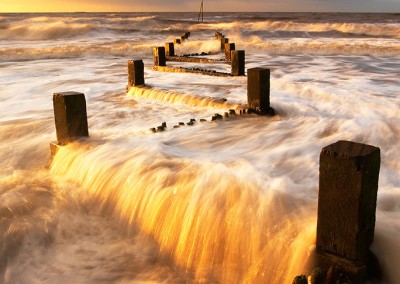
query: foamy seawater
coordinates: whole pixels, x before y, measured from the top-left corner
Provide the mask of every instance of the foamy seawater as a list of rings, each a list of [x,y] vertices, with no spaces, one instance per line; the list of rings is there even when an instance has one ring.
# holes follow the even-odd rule
[[[375,241],[372,247],[383,268],[384,278],[380,283],[398,283],[400,258],[400,153],[400,82],[400,16],[393,14],[314,14],[220,13],[208,14],[204,23],[197,23],[197,13],[137,13],[107,14],[84,13],[80,14],[1,14],[0,20],[0,168],[0,283],[290,283],[294,276],[302,272],[315,242],[319,154],[323,147],[338,140],[348,140],[374,145],[381,149],[382,160],[379,183]],[[219,42],[214,39],[215,30],[220,31],[246,53],[246,68],[266,67],[271,69],[271,104],[278,113],[272,118],[249,115],[210,123],[212,114],[228,111],[222,106],[201,106],[198,100],[226,99],[232,108],[246,103],[246,77],[223,78],[152,71],[151,47],[171,41],[186,31],[191,31],[191,38],[176,50],[178,54],[219,51]],[[52,161],[48,144],[56,138],[52,105],[52,93],[72,90],[86,93],[90,139],[82,144],[75,143],[63,148]],[[134,96],[125,92],[127,81],[127,61],[136,58],[144,59],[146,84],[157,89],[157,93]],[[184,93],[197,100],[173,101],[170,93]],[[229,73],[229,65],[211,62],[209,68]],[[153,134],[148,130],[163,123],[168,125],[166,132]],[[196,125],[172,128],[180,122],[187,122],[192,118],[197,119]],[[186,66],[205,67],[199,64],[181,64]]]

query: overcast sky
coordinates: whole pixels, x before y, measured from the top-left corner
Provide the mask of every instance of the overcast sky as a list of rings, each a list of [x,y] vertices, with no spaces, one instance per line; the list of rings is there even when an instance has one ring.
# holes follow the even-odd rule
[[[0,12],[37,12],[41,11],[45,12],[78,11],[133,11],[198,11],[200,6],[201,0],[0,0]],[[400,12],[400,0],[228,0],[216,1],[204,0],[204,6],[205,12],[210,11],[250,11],[293,12],[298,11],[305,12],[309,11],[334,12]]]

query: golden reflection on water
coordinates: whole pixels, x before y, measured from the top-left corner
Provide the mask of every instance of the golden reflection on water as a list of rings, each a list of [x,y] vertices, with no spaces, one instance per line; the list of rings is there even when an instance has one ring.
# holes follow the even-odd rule
[[[178,266],[184,267],[188,272],[193,272],[197,282],[250,283],[289,283],[293,276],[302,271],[307,262],[309,245],[313,243],[315,231],[315,219],[307,208],[302,208],[301,201],[282,192],[262,190],[259,184],[250,177],[246,179],[234,174],[241,168],[237,165],[227,166],[223,164],[208,162],[201,164],[188,160],[171,157],[164,157],[160,154],[148,155],[143,154],[143,149],[133,148],[129,154],[122,157],[118,154],[113,155],[101,146],[86,150],[78,145],[69,145],[58,152],[51,166],[52,173],[76,181],[90,198],[98,199],[103,210],[111,213],[126,226],[139,226],[140,230],[157,241],[161,254],[170,255]]]

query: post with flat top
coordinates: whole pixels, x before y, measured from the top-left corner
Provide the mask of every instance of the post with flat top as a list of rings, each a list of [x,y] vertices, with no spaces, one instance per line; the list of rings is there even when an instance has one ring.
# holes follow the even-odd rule
[[[247,70],[247,94],[250,111],[254,112],[260,115],[274,115],[275,111],[270,105],[270,70],[265,68],[252,68]],[[233,51],[232,60],[232,64],[233,66],[236,51]]]
[[[139,60],[129,60],[128,63],[128,87],[143,85],[145,84],[144,77],[144,64],[142,60],[141,59]]]
[[[265,68],[252,68],[247,70],[247,75],[248,79],[247,90],[248,103],[250,108],[258,109],[263,111],[267,110],[270,106],[270,70]]]
[[[232,51],[231,52],[231,71],[232,75],[237,76],[244,76],[245,74],[245,51],[243,50],[234,50]]]
[[[364,283],[366,265],[370,247],[374,238],[375,220],[380,162],[380,149],[374,146],[347,141],[339,141],[323,148],[320,155],[320,168],[317,229],[317,253],[321,263],[331,262],[327,265],[335,265],[339,266],[343,259],[347,261],[346,267],[342,267],[353,279],[357,283]]]
[[[224,51],[225,49],[225,44],[228,43],[229,43],[229,38],[226,38],[223,36],[220,37],[221,51]]]
[[[166,60],[165,51],[165,47],[155,47],[153,48],[154,66],[166,66]]]
[[[167,57],[168,56],[175,56],[174,47],[174,43],[172,42],[168,43],[165,43],[165,48]]]
[[[56,153],[59,147],[72,141],[80,139],[80,138],[89,136],[88,127],[85,97],[83,93],[75,92],[62,92],[53,94],[53,103],[55,123],[56,128],[57,142],[50,143],[50,148],[53,156]]]
[[[225,43],[225,60],[227,61],[231,61],[231,51],[235,50],[235,43]]]

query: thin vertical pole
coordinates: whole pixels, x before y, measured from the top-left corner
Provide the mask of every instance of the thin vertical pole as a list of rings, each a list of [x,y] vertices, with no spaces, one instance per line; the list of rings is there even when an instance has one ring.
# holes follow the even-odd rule
[[[202,23],[204,21],[203,18],[204,13],[203,0],[202,1],[201,7],[202,15]]]
[[[198,17],[198,22],[200,22],[200,16],[202,20],[202,23],[204,21],[203,14],[204,11],[203,6],[203,0],[202,0],[200,9]]]

